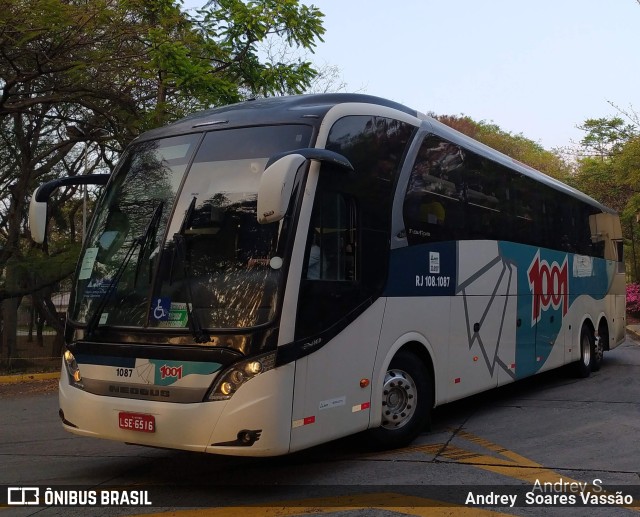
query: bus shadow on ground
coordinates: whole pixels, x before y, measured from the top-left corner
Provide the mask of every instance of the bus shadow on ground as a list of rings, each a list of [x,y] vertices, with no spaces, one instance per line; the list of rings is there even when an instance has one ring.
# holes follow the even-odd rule
[[[559,368],[545,372],[456,401],[438,407],[433,411],[433,429],[439,429],[444,425],[451,425],[451,422],[464,421],[473,415],[483,410],[515,403],[515,401],[539,396],[546,391],[584,381],[576,376],[574,365],[570,364]]]

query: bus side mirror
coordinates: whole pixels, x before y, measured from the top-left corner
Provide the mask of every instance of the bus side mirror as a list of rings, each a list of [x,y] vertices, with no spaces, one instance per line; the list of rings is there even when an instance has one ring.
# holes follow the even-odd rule
[[[290,201],[297,172],[302,165],[308,160],[316,160],[333,164],[344,170],[353,171],[353,167],[347,158],[335,152],[323,149],[306,148],[288,152],[283,155],[276,155],[270,159],[262,175],[258,192],[257,205],[257,219],[260,224],[266,224],[279,221],[284,218]]]
[[[36,189],[30,200],[29,213],[29,227],[32,238],[35,242],[40,244],[44,242],[46,235],[46,230],[48,217],[48,201],[52,193],[58,188],[62,186],[77,185],[105,185],[108,181],[110,174],[96,174],[92,175],[72,176],[54,180],[45,183]]]
[[[300,154],[289,154],[277,160],[267,167],[262,175],[258,192],[257,205],[257,216],[259,224],[266,224],[279,221],[284,217],[290,200],[296,175],[299,168],[305,163],[306,159]]]
[[[31,198],[30,203],[28,217],[31,236],[34,241],[39,244],[44,243],[47,221],[47,211],[48,205],[46,201],[42,202],[37,200],[38,192],[42,187],[38,187],[35,191]]]

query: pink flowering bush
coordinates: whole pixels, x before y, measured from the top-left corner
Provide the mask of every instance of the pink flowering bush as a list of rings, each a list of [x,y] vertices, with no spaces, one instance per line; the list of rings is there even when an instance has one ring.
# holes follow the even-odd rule
[[[626,305],[628,313],[636,314],[640,314],[640,283],[632,283],[627,285],[626,290]]]

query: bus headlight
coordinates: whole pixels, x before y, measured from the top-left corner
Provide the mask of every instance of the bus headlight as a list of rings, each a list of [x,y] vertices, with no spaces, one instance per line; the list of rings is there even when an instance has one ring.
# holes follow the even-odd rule
[[[82,381],[82,376],[80,372],[79,367],[74,356],[69,350],[65,350],[63,356],[64,362],[66,366],[67,372],[70,378],[70,381],[73,381],[72,384],[78,384]]]
[[[240,386],[254,377],[275,367],[276,352],[272,352],[235,363],[219,375],[214,384],[207,397],[209,401],[228,400],[240,387]]]

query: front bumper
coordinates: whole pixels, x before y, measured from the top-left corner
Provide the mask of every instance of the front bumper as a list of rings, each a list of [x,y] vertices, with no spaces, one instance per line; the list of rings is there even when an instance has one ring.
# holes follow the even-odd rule
[[[229,400],[191,403],[176,403],[97,395],[89,393],[71,385],[64,364],[59,385],[59,400],[64,429],[75,434],[149,446],[237,456],[273,456],[286,454],[289,450],[292,421],[292,402],[295,365],[292,363],[260,374],[243,385]],[[156,430],[152,433],[121,429],[118,421],[120,412],[154,415]],[[249,431],[252,440],[241,439]]]

